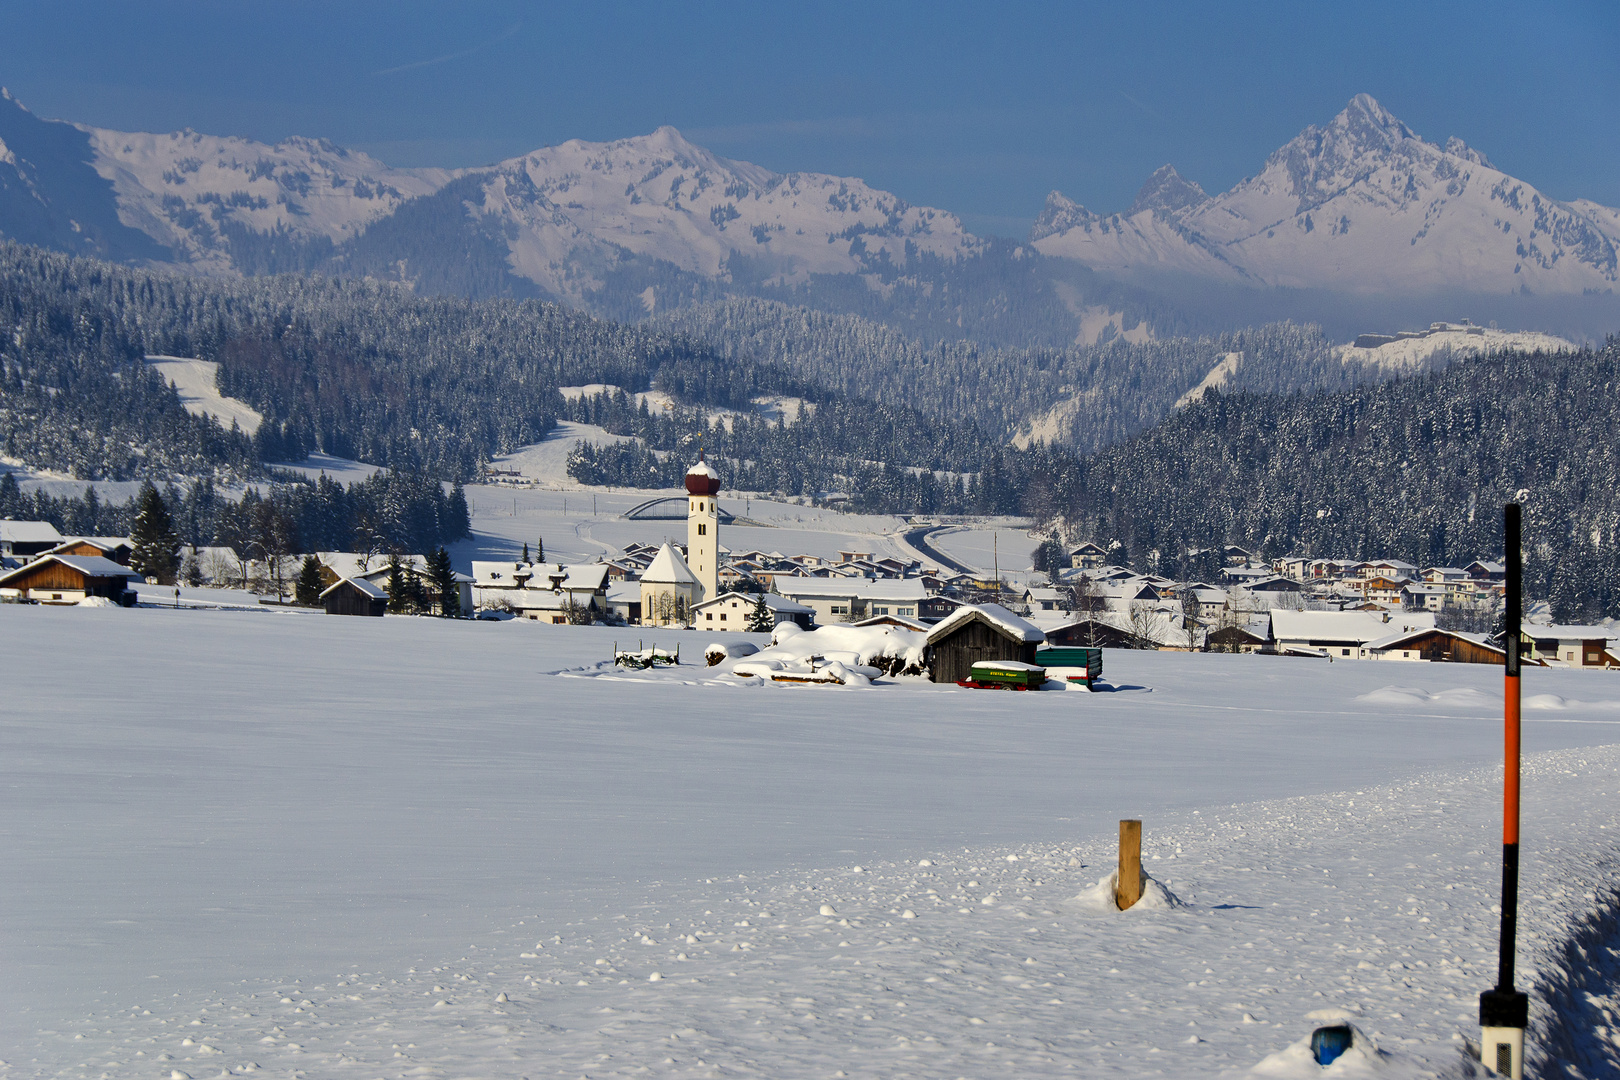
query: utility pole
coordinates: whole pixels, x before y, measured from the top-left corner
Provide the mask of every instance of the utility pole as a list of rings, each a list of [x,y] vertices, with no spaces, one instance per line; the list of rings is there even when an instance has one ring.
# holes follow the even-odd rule
[[[1482,1062],[1510,1080],[1522,1080],[1524,1034],[1528,1018],[1528,995],[1513,989],[1518,905],[1520,801],[1520,694],[1522,591],[1521,508],[1516,502],[1504,506],[1505,570],[1505,621],[1503,865],[1498,979],[1496,987],[1483,993],[1480,998],[1481,1052]]]

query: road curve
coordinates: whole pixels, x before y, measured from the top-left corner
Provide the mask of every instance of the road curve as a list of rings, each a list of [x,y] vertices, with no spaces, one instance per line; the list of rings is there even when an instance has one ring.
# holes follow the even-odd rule
[[[942,553],[928,542],[928,537],[955,527],[924,526],[906,531],[900,536],[903,542],[928,558],[945,567],[960,573],[979,576],[982,571],[966,565]]]

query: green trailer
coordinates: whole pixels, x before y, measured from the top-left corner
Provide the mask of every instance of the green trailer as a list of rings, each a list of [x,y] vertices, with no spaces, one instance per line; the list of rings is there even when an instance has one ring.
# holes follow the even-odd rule
[[[970,678],[958,681],[958,685],[971,688],[1021,690],[1038,690],[1046,683],[1047,675],[1045,669],[1039,666],[1015,661],[980,661],[972,664]]]
[[[1042,646],[1035,651],[1036,661],[1047,668],[1049,677],[1061,681],[1082,685],[1093,691],[1102,674],[1102,649],[1095,647],[1074,647]]]

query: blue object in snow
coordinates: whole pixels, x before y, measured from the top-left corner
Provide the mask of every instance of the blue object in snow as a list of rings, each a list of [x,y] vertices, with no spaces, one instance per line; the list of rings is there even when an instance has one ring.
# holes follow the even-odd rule
[[[1316,1029],[1311,1038],[1311,1049],[1316,1062],[1323,1066],[1329,1065],[1350,1048],[1353,1038],[1352,1030],[1346,1025],[1335,1025]]]

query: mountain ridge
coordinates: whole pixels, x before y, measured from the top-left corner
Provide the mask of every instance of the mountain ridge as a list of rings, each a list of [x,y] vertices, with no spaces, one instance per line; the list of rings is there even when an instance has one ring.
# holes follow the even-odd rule
[[[1486,156],[1456,138],[1429,144],[1369,95],[1359,95],[1326,126],[1311,126],[1270,155],[1259,173],[1212,197],[1169,164],[1155,171],[1123,214],[1099,215],[1054,190],[1026,242],[977,237],[948,211],[912,203],[857,178],[774,170],[720,156],[668,127],[607,143],[571,140],[476,169],[400,169],[323,139],[292,137],[273,144],[193,132],[127,133],[35,117],[7,91],[0,106],[0,235],[58,250],[211,274],[315,273],[391,281],[423,293],[549,298],[622,321],[725,296],[756,296],[884,320],[919,337],[1053,345],[1091,340],[1101,320],[1157,334],[1218,331],[1286,317],[1331,323],[1338,334],[1399,328],[1364,324],[1368,312],[1423,324],[1436,319],[1500,317],[1590,338],[1620,319],[1620,211],[1585,199],[1560,202],[1494,168]]]
[[[1485,155],[1453,136],[1443,146],[1427,142],[1369,95],[1360,94],[1324,128],[1312,125],[1269,156],[1260,172],[1216,196],[1147,204],[1143,198],[1165,170],[1154,174],[1131,209],[1116,215],[1098,215],[1054,191],[1029,235],[1032,245],[1047,255],[1077,259],[1100,272],[1135,278],[1173,272],[1213,281],[1282,288],[1335,288],[1364,293],[1457,289],[1491,293],[1569,294],[1614,293],[1620,284],[1620,213],[1587,200],[1558,201],[1492,166]]]

